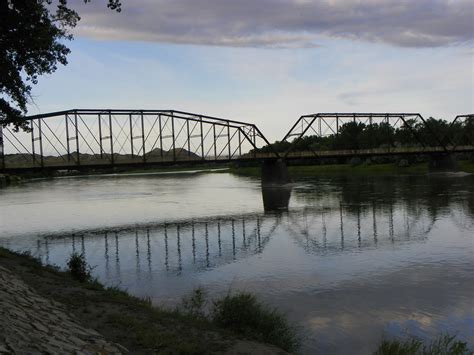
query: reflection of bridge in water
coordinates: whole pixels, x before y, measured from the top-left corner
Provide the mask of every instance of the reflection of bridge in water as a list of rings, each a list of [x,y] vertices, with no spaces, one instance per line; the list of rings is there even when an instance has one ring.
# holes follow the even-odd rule
[[[198,271],[216,267],[262,252],[277,224],[273,220],[273,226],[262,231],[262,217],[245,216],[238,218],[222,218],[205,221],[195,221],[179,223],[169,223],[158,225],[113,231],[91,232],[77,233],[67,237],[46,237],[37,241],[36,254],[46,262],[50,262],[51,249],[57,247],[66,247],[71,252],[84,253],[87,259],[103,255],[106,269],[110,268],[111,263],[115,264],[116,271],[120,269],[121,260],[127,259],[129,263],[134,256],[137,271],[146,265],[149,270],[159,265],[168,272],[179,273],[191,269]],[[266,228],[269,221],[264,219]]]
[[[397,205],[380,205],[354,206],[341,204],[336,208],[308,208],[279,213],[270,213],[263,215],[246,215],[185,222],[170,223],[118,230],[94,231],[79,233],[64,237],[51,236],[38,238],[35,248],[30,248],[34,254],[47,263],[63,265],[65,257],[72,252],[84,253],[89,264],[94,265],[104,265],[104,272],[109,275],[113,272],[119,277],[122,268],[135,270],[137,277],[143,272],[151,273],[160,270],[166,273],[178,274],[208,270],[244,259],[263,252],[265,248],[272,239],[290,237],[299,246],[309,253],[314,254],[343,253],[366,248],[382,248],[402,243],[423,241],[435,223],[435,219],[424,213],[411,218],[404,207]]]

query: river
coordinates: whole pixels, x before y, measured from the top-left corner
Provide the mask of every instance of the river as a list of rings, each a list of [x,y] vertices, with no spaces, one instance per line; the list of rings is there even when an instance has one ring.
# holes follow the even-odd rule
[[[365,176],[297,177],[290,186],[262,190],[259,179],[222,172],[210,173],[187,172],[178,174],[155,174],[65,178],[32,181],[0,190],[0,245],[15,250],[28,250],[45,262],[63,267],[72,251],[83,252],[96,277],[105,284],[119,286],[138,296],[150,297],[156,304],[173,306],[194,288],[201,287],[213,298],[238,289],[255,293],[265,302],[282,310],[303,336],[303,353],[369,354],[382,338],[410,334],[427,339],[447,331],[474,346],[474,176],[465,174],[436,174],[421,176]]]

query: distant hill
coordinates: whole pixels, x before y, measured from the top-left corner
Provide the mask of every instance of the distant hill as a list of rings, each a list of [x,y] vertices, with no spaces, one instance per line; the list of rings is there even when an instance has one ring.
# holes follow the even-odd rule
[[[167,151],[156,148],[145,154],[146,159],[152,161],[159,161],[162,159],[165,161],[172,161],[174,157],[177,161],[192,160],[199,160],[202,158],[194,153],[186,151],[186,149],[178,148],[174,150],[174,155],[172,149]],[[5,164],[8,166],[16,166],[20,167],[25,166],[31,166],[33,163],[33,155],[29,154],[5,154]],[[77,160],[77,156],[76,152],[71,152],[69,162],[67,154],[59,156],[44,156],[43,159],[45,165],[66,165],[70,163],[73,164]],[[106,162],[110,161],[110,154],[104,153],[102,160],[98,154],[79,153],[79,159],[81,163],[96,164],[106,163]],[[126,154],[120,154],[114,153],[113,157],[115,162],[133,162],[138,161],[143,157],[141,156]],[[41,160],[40,154],[35,154],[34,157],[38,164]]]

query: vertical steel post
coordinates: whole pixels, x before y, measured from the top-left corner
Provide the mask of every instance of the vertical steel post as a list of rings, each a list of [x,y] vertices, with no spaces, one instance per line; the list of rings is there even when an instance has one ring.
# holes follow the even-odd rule
[[[114,158],[113,141],[113,135],[112,122],[112,118],[111,111],[109,111],[109,128],[110,140],[111,158],[111,164],[114,165]]]
[[[162,130],[162,126],[161,115],[158,115],[159,123],[159,129],[160,147],[160,155],[163,161],[163,147]]]
[[[356,143],[356,147],[357,149],[355,150],[359,150],[360,148],[360,146],[359,141],[357,136],[355,137]],[[353,113],[353,121],[356,125],[357,124],[356,119],[356,115],[357,114]]]
[[[231,157],[231,144],[230,127],[230,122],[227,122],[227,128],[228,144],[228,158],[230,161]]]
[[[213,130],[214,146],[214,160],[217,160],[217,142],[216,133],[215,124],[213,124]]]
[[[205,160],[204,144],[204,140],[203,127],[202,116],[200,116],[200,127],[201,145],[201,150],[202,160]]]
[[[256,135],[255,126],[253,126],[252,129],[253,139],[253,143],[254,147],[256,147]],[[255,148],[253,150],[253,155],[255,159],[257,154],[257,153]]]
[[[69,163],[71,159],[70,150],[70,144],[69,127],[69,118],[67,113],[65,116],[66,134],[67,155],[67,157]]]
[[[186,120],[187,128],[187,147],[188,153],[188,157],[189,159],[191,155],[191,151],[190,143],[191,145],[190,139],[191,141],[189,126],[189,120]]]
[[[370,138],[370,142],[371,144],[370,149],[376,148],[374,146],[374,142],[373,127],[373,123],[372,114],[370,114],[369,119],[370,133],[371,131]]]
[[[390,130],[389,117],[387,113],[386,115],[386,120],[388,135],[388,150],[389,154],[391,150],[391,137]]]
[[[99,112],[98,116],[98,120],[99,134],[99,142],[100,154],[100,158],[103,159],[103,143],[102,126],[102,122],[101,115]]]
[[[141,123],[142,141],[142,146],[143,162],[146,162],[145,145],[145,141],[144,124],[144,120],[143,111],[141,111]]]
[[[337,114],[336,116],[336,135],[340,134],[339,133],[339,118]]]
[[[242,149],[241,151],[242,146],[241,133],[241,131],[239,127],[238,133],[239,145],[238,150],[239,148],[239,158],[242,154]]]
[[[42,127],[41,122],[42,124],[42,119],[37,120],[39,121],[38,125],[39,131],[39,137],[40,153],[40,157],[41,167],[44,167],[44,156],[43,152],[42,137]]]
[[[172,111],[171,115],[172,131],[172,141],[173,157],[173,161],[176,161],[176,157],[175,140],[175,134],[174,119],[174,115]]]
[[[34,164],[36,162],[35,147],[34,127],[34,120],[31,120],[31,133],[32,151],[32,158]]]
[[[318,117],[319,134],[320,138],[322,135],[322,128],[321,117]]]
[[[133,139],[133,135],[132,118],[132,114],[129,114],[129,120],[130,134],[131,152],[132,159],[133,161],[134,154]]]
[[[76,147],[77,153],[76,151],[77,157],[77,165],[80,165],[80,159],[79,142],[79,135],[78,124],[77,117],[77,113],[76,111],[74,115],[75,119],[75,123]]]

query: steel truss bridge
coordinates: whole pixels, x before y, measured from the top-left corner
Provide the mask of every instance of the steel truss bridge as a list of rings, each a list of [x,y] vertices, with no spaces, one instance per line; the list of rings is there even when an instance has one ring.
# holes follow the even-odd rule
[[[0,133],[0,162],[2,170],[17,169],[68,169],[92,167],[96,168],[116,166],[137,166],[149,164],[167,164],[181,162],[212,162],[254,158],[249,152],[261,146],[270,144],[255,124],[175,110],[106,110],[75,109],[26,117],[29,122],[29,132],[16,132],[12,126],[6,126]]]
[[[309,115],[304,115],[299,118],[283,138],[282,142],[290,143],[290,148],[283,154],[283,158],[326,157],[357,156],[392,155],[429,154],[447,154],[461,152],[474,152],[474,135],[442,135],[424,119],[420,113],[319,113]],[[384,144],[375,148],[365,149],[325,150],[314,150],[299,152],[294,151],[297,142],[305,136],[312,135],[319,137],[338,136],[342,127],[349,122],[361,123],[368,127],[383,126],[397,129],[404,128],[410,132],[417,144],[410,146],[397,146],[391,130],[387,130]],[[449,125],[448,132],[458,125],[469,121],[474,127],[474,114],[457,115]],[[429,137],[421,137],[415,128],[420,125],[426,128]]]
[[[294,159],[313,157],[335,157],[381,155],[433,154],[474,151],[473,137],[468,137],[468,145],[464,137],[440,136],[419,113],[320,113],[301,116],[284,137],[282,142],[288,142],[290,147],[285,153],[279,153],[272,149],[262,152],[258,149],[271,144],[255,124],[175,110],[75,109],[25,117],[28,122],[29,132],[15,130],[12,124],[0,123],[0,171],[9,172],[40,170],[65,170],[119,167],[138,167],[148,165],[160,165],[226,162],[285,158]],[[294,151],[294,147],[304,136],[311,135],[322,137],[339,134],[342,126],[349,122],[363,123],[369,126],[385,124],[395,128],[405,127],[413,133],[418,144],[412,146],[397,146],[389,134],[382,146],[369,149]],[[414,128],[418,123],[427,127],[431,143],[425,142],[423,137],[418,137]],[[474,114],[456,116],[450,126],[474,120]]]

